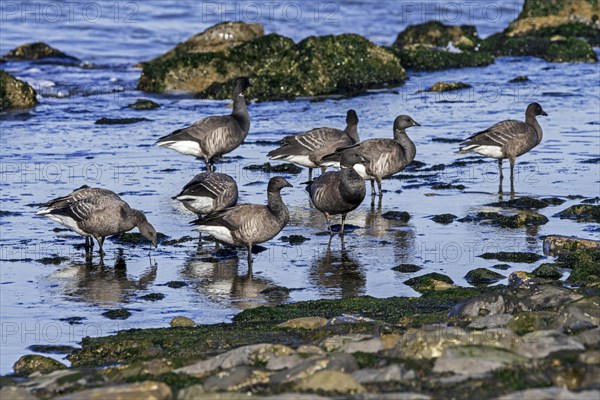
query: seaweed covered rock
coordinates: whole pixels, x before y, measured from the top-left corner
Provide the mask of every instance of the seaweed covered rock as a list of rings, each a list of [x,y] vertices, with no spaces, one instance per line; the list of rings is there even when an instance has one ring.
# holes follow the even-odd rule
[[[600,223],[600,205],[582,204],[578,204],[570,207],[564,210],[557,214],[561,219],[571,219],[582,222],[593,222]]]
[[[600,249],[584,249],[561,255],[557,260],[559,265],[566,268],[572,268],[571,273],[567,279],[568,282],[575,284],[589,285],[600,283]]]
[[[10,108],[27,108],[35,106],[37,103],[35,90],[27,83],[20,80],[0,69],[0,110]]]
[[[65,365],[51,358],[39,355],[25,355],[20,358],[13,366],[14,372],[18,374],[28,375],[34,372],[47,373],[57,370],[67,368]]]
[[[523,211],[515,213],[508,214],[493,212],[479,212],[474,215],[469,215],[458,220],[460,222],[479,222],[490,225],[508,228],[518,228],[526,226],[537,226],[546,224],[549,220],[544,215],[531,211]]]
[[[73,60],[77,60],[77,58],[69,55],[59,50],[54,48],[43,42],[36,42],[34,43],[27,43],[7,52],[4,57],[8,59],[25,60],[35,60],[47,58]]]
[[[597,0],[554,0],[550,2],[543,0],[525,0],[523,10],[517,19],[511,23],[505,31],[491,36],[481,43],[481,49],[498,56],[532,56],[539,57],[551,62],[596,62],[598,57],[591,46],[600,44],[600,25],[598,21],[600,14],[600,8]]]
[[[438,81],[428,89],[425,91],[432,92],[445,92],[458,90],[462,89],[471,88],[472,86],[468,84],[461,82],[454,82]]]
[[[454,287],[453,282],[451,278],[445,275],[438,273],[430,273],[409,279],[404,282],[407,285],[411,287],[415,290],[421,292],[431,290],[445,290]]]
[[[248,75],[254,84],[247,96],[264,101],[337,94],[352,95],[368,89],[401,84],[407,76],[399,60],[391,50],[376,45],[359,35],[349,34],[309,37],[296,44],[289,38],[276,34],[268,34],[231,48],[227,51],[203,53],[179,52],[173,57],[162,60],[155,60],[144,64],[142,74],[138,83],[138,89],[146,91],[159,92],[174,90],[195,91],[199,97],[222,99],[230,98],[231,81],[241,75]]]
[[[457,26],[450,26],[437,21],[430,21],[423,23],[409,26],[399,34],[393,45],[404,67],[425,70],[437,70],[449,68],[484,66],[493,63],[494,57],[489,53],[479,51],[480,40],[474,26],[467,25]]]
[[[477,268],[470,271],[465,275],[465,279],[471,284],[475,286],[486,286],[505,278],[503,275],[485,268]]]
[[[180,54],[191,53],[200,53],[219,52],[226,51],[231,48],[264,35],[264,30],[262,24],[249,24],[242,22],[233,22],[227,21],[210,27],[204,31],[191,37],[179,45],[151,61],[163,61],[175,57]]]

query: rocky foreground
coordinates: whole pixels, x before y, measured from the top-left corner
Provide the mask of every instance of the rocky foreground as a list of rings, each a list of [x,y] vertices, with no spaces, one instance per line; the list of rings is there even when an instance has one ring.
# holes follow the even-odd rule
[[[509,285],[489,288],[458,288],[451,285],[422,289],[423,297],[379,299],[368,297],[303,302],[275,307],[262,307],[237,314],[232,323],[199,326],[185,317],[174,318],[171,328],[122,331],[114,336],[84,339],[81,348],[73,351],[66,357],[73,365],[69,368],[57,361],[38,355],[23,356],[15,365],[15,375],[1,378],[0,399],[250,399],[254,398],[315,399],[327,398],[374,399],[598,399],[600,395],[600,252],[598,242],[574,240],[557,237],[548,242],[561,254],[552,268],[569,273],[567,281],[578,286],[568,288],[556,273],[511,273]],[[508,255],[498,253],[491,256],[501,260]],[[510,253],[512,259],[529,254]],[[57,350],[39,347],[38,352]]]

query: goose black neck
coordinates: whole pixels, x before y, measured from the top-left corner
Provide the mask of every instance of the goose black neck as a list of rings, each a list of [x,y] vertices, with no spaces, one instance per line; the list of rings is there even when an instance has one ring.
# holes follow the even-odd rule
[[[267,193],[268,201],[267,206],[271,213],[277,217],[282,217],[287,215],[288,213],[287,207],[285,205],[281,196],[280,190],[271,192],[271,191]]]
[[[355,144],[359,142],[358,129],[357,130],[358,126],[359,125],[351,123],[346,126],[346,127],[344,131],[350,138],[352,140],[352,144]]]
[[[399,144],[403,149],[408,158],[412,161],[416,154],[416,148],[414,144],[407,134],[405,129],[394,129],[394,140],[399,143]]]
[[[537,140],[538,145],[542,140],[543,134],[541,127],[538,122],[536,116],[532,114],[526,114],[526,123],[532,126],[536,132]]]

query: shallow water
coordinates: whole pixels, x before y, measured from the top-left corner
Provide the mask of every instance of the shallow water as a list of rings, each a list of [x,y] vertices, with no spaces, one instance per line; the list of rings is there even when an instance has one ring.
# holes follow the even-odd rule
[[[419,295],[402,282],[410,277],[434,271],[449,275],[458,285],[468,285],[463,278],[470,269],[498,264],[476,256],[488,251],[541,251],[541,235],[564,234],[598,239],[598,225],[557,219],[552,215],[582,200],[576,198],[541,211],[551,222],[538,228],[504,229],[470,223],[436,224],[429,217],[446,212],[461,216],[492,208],[484,206],[497,200],[497,166],[494,160],[454,155],[458,144],[435,142],[434,138],[460,139],[505,118],[522,118],[527,103],[538,100],[550,116],[539,120],[545,132],[542,144],[517,161],[517,196],[599,196],[599,164],[583,163],[599,154],[600,105],[599,64],[551,64],[535,58],[501,58],[489,67],[411,74],[405,86],[354,98],[251,103],[252,128],[246,143],[224,159],[217,169],[237,178],[242,202],[264,203],[268,174],[242,169],[245,165],[263,163],[271,147],[254,143],[258,140],[276,141],[284,135],[319,126],[343,127],[346,109],[357,109],[360,118],[359,133],[362,138],[390,137],[392,121],[397,114],[409,114],[422,125],[408,131],[418,148],[417,160],[427,164],[424,171],[405,171],[401,179],[384,180],[385,194],[381,210],[370,208],[368,200],[347,219],[355,227],[342,249],[337,235],[329,248],[323,216],[310,207],[302,185],[308,174],[286,176],[295,186],[282,194],[291,211],[291,222],[278,237],[264,245],[267,250],[256,255],[252,275],[248,276],[245,250],[229,253],[227,258],[215,260],[211,241],[199,245],[189,223],[194,216],[170,198],[203,166],[196,160],[152,145],[158,137],[207,115],[228,113],[228,102],[198,100],[185,95],[150,95],[133,90],[140,71],[132,65],[161,54],[180,41],[223,19],[223,13],[188,2],[92,3],[104,12],[99,19],[77,17],[77,8],[58,19],[51,11],[68,3],[36,2],[41,9],[13,15],[3,2],[1,54],[24,42],[42,40],[87,62],[87,67],[22,62],[2,64],[4,69],[33,84],[41,95],[37,108],[1,115],[1,268],[0,287],[2,338],[0,374],[10,373],[13,363],[34,344],[76,344],[85,335],[105,335],[125,328],[165,327],[173,316],[185,315],[202,324],[226,321],[242,309],[291,301],[361,295],[380,297]],[[521,8],[521,2],[496,2],[499,18],[464,3],[460,20],[434,2],[416,3],[344,1],[335,3],[287,3],[290,14],[294,4],[303,12],[297,21],[279,7],[259,18],[268,33],[273,31],[299,39],[311,34],[356,32],[382,44],[390,44],[407,24],[437,18],[446,23],[475,23],[483,36],[502,30]],[[36,204],[64,194],[84,184],[112,188],[134,207],[144,210],[158,230],[172,238],[193,237],[177,246],[160,246],[149,259],[147,246],[133,247],[107,240],[104,266],[96,258],[87,262],[79,247],[83,240],[46,219],[33,217]],[[445,94],[416,93],[440,80],[462,80],[474,88]],[[97,125],[93,122],[101,118],[144,117],[150,120],[130,125]],[[154,99],[162,108],[150,111],[136,111],[126,107],[140,97]],[[111,321],[100,314],[115,308],[127,308],[133,315],[125,321]],[[408,211],[412,218],[405,224],[383,219],[381,214],[391,210]],[[253,21],[251,3],[227,3],[237,16]],[[416,274],[401,274],[390,269],[400,263],[415,263],[424,269]],[[432,190],[431,181],[466,185],[466,190]],[[279,239],[294,233],[311,239],[294,247]],[[462,157],[469,163],[436,171],[425,170],[435,164],[449,164]],[[43,264],[36,260],[55,255],[68,258],[59,265]],[[537,264],[511,264],[505,275],[515,270],[533,270]],[[289,294],[260,292],[275,285],[290,288]],[[518,84],[507,82],[518,75],[528,75],[531,81]],[[152,302],[141,297],[157,292],[165,297]],[[167,282],[181,281],[187,285],[176,289]],[[125,22],[124,12],[134,12],[132,19]],[[227,11],[222,3],[208,3]],[[114,4],[121,10],[115,19]]]

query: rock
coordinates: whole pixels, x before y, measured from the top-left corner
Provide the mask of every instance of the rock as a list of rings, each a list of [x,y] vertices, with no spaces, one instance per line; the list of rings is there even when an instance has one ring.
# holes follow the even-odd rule
[[[223,22],[208,28],[208,29],[191,37],[183,43],[179,43],[175,48],[152,60],[151,62],[162,61],[174,58],[180,55],[228,51],[231,48],[260,37],[264,36],[264,30],[262,24],[249,24],[242,22]]]
[[[588,298],[583,298],[566,304],[560,311],[557,321],[558,328],[567,333],[579,332],[585,330],[594,328],[600,326],[600,297],[592,297]]]
[[[274,165],[272,165],[268,162],[263,163],[265,164],[259,165],[249,165],[242,168],[248,170],[253,170],[262,171],[268,173],[273,173],[271,172],[279,173],[283,173],[298,174],[302,172],[301,168],[295,165],[290,163],[286,163]]]
[[[7,400],[38,400],[38,397],[31,394],[26,390],[20,387],[14,386],[3,386],[0,390],[0,399]]]
[[[286,321],[276,326],[280,328],[299,329],[305,329],[312,330],[320,328],[327,325],[328,320],[324,318],[320,317],[303,317]]]
[[[321,348],[317,346],[313,345],[302,345],[296,349],[296,353],[303,355],[321,355],[325,354],[325,351]]]
[[[320,345],[323,348],[328,352],[336,351],[343,347],[346,343],[351,342],[357,342],[370,339],[373,337],[371,335],[359,333],[353,333],[355,334],[348,333],[350,334],[339,335],[335,335],[328,337],[321,342]]]
[[[508,294],[489,293],[468,299],[464,302],[458,304],[452,308],[449,314],[450,317],[465,318],[474,318],[482,316],[496,315],[499,314],[512,313],[520,309],[519,300]]]
[[[436,83],[425,91],[430,92],[444,92],[458,90],[472,87],[471,85],[461,82],[447,82],[441,81]]]
[[[242,73],[249,76],[254,85],[249,91],[248,97],[264,101],[337,94],[353,94],[362,92],[368,89],[401,84],[407,76],[399,60],[391,50],[376,45],[361,36],[353,34],[309,37],[296,44],[291,39],[275,34],[269,34],[246,42],[223,52],[199,53],[178,51],[177,57],[145,63],[138,85],[139,90],[158,92],[180,90],[196,92],[201,97],[230,99],[231,82]]]
[[[409,221],[411,217],[409,213],[404,211],[388,211],[384,213],[383,212],[382,217],[385,219],[399,221],[403,223],[405,223]]]
[[[552,387],[548,388],[543,388],[529,389],[515,392],[499,397],[493,400],[574,400],[588,400],[600,398],[600,390],[588,390],[577,392],[573,392],[565,388],[559,387]]]
[[[163,358],[159,358],[146,361],[136,361],[132,363],[108,368],[103,370],[103,375],[113,382],[122,382],[142,376],[158,376],[169,373],[174,369],[171,361]]]
[[[512,267],[508,264],[502,263],[500,264],[496,264],[492,266],[492,268],[502,270],[507,270],[511,268]]]
[[[397,266],[392,268],[393,271],[404,273],[412,273],[417,272],[423,268],[413,264],[401,264]]]
[[[150,121],[149,119],[145,118],[107,118],[103,117],[95,121],[95,124],[102,125],[111,125],[128,124],[132,124],[145,121]]]
[[[53,371],[67,368],[66,366],[58,361],[51,358],[39,355],[24,355],[17,360],[13,367],[14,373],[22,375],[29,375],[35,372],[39,372],[45,374]]]
[[[220,369],[225,370],[243,365],[252,365],[258,362],[266,363],[270,357],[285,355],[295,353],[292,349],[286,346],[267,344],[257,344],[240,347],[218,355],[209,359],[200,361],[194,364],[177,369],[173,372],[199,377],[202,377]]]
[[[354,380],[351,375],[338,371],[320,371],[298,383],[295,387],[299,391],[322,392],[336,394],[345,394],[362,393],[366,392],[365,388]]]
[[[451,372],[456,374],[474,376],[480,375],[495,370],[502,368],[512,363],[525,361],[525,359],[509,351],[493,347],[483,346],[462,346],[458,347],[450,348],[445,349],[441,357],[437,358],[434,366],[433,371],[438,373]]]
[[[398,364],[394,364],[387,367],[377,369],[371,368],[366,368],[353,372],[351,376],[360,384],[375,383],[395,381],[411,380],[415,378],[417,374],[412,370],[407,370]]]
[[[442,214],[434,216],[431,218],[434,222],[442,224],[449,224],[453,222],[454,220],[458,218],[456,215],[451,214],[447,213],[448,214]]]
[[[488,315],[477,319],[471,322],[468,327],[472,329],[479,329],[494,328],[505,327],[513,318],[513,316],[509,314],[496,314],[492,315]]]
[[[187,317],[181,316],[177,316],[173,318],[172,318],[170,322],[170,326],[174,328],[181,327],[192,327],[196,326],[196,323],[191,319]]]
[[[155,292],[156,293],[149,293],[145,295],[139,297],[141,300],[154,302],[155,301],[159,301],[163,299],[164,299],[165,295],[163,293],[159,293]]]
[[[572,272],[567,279],[568,282],[573,284],[588,285],[598,283],[600,280],[600,249],[583,249],[559,256],[557,260],[558,264],[565,268],[572,268]]]
[[[33,376],[19,385],[25,388],[25,389],[43,398],[50,398],[60,394],[100,386],[106,384],[106,378],[101,375],[97,370],[87,370],[70,368],[53,371],[47,374]]]
[[[522,271],[515,271],[508,276],[508,280],[509,286],[517,288],[523,288],[527,289],[539,284],[539,280],[533,277],[532,274]]]
[[[204,389],[208,391],[238,391],[252,385],[268,383],[271,372],[256,370],[248,366],[240,366],[220,372],[206,379],[203,383]]]
[[[310,238],[302,236],[303,235],[291,235],[287,236],[282,236],[280,239],[281,241],[286,242],[292,245],[300,245],[306,241],[310,240]]]
[[[370,339],[358,341],[353,341],[347,342],[338,350],[340,351],[352,354],[353,353],[361,352],[362,353],[377,353],[380,351],[385,349],[384,343],[382,341],[379,337],[375,337]],[[398,338],[399,341],[399,335]]]
[[[438,183],[431,186],[431,189],[436,190],[448,190],[446,189],[454,190],[463,190],[467,187],[461,184],[452,184],[448,183],[446,184],[442,183]]]
[[[532,275],[536,277],[546,279],[553,280],[557,280],[561,279],[563,275],[560,269],[557,264],[553,263],[544,263],[532,271]]]
[[[530,310],[552,309],[556,309],[567,303],[581,299],[583,296],[569,289],[550,285],[540,285],[527,291],[520,292],[518,295]]]
[[[552,328],[555,324],[555,321],[557,317],[556,313],[545,311],[537,311],[535,312],[525,312],[515,315],[513,319],[507,324],[507,327],[519,335],[524,335],[529,334],[535,331],[547,330]]]
[[[173,394],[169,386],[162,382],[144,381],[144,382],[115,386],[109,386],[100,388],[90,389],[70,394],[57,398],[57,400],[103,400],[107,399],[116,400],[130,400],[134,399],[157,400],[172,400]]]
[[[37,104],[36,91],[27,83],[16,78],[3,70],[0,70],[0,110],[11,108],[29,108],[34,106]]]
[[[137,110],[148,110],[160,108],[160,105],[156,103],[153,101],[145,99],[137,99],[135,103],[129,104],[128,107]]]
[[[43,42],[36,42],[22,45],[6,53],[4,57],[9,59],[24,60],[35,60],[47,58],[77,60],[77,58],[66,54],[63,52],[54,48]]]
[[[538,261],[544,257],[535,253],[523,252],[505,252],[489,253],[489,252],[478,256],[484,259],[493,259],[504,262],[530,263],[534,263]]]
[[[290,354],[292,355],[287,355],[279,357],[273,357],[267,362],[266,369],[273,371],[285,369],[290,369],[304,362],[306,358],[304,358],[297,354]]]
[[[313,375],[319,371],[335,371],[351,373],[359,369],[356,361],[352,355],[345,353],[334,353],[325,357],[309,359],[298,365],[290,369],[280,371],[272,375],[270,381],[270,385],[277,385],[302,381]]]
[[[521,338],[523,339],[518,342],[515,348],[515,353],[528,358],[543,358],[552,353],[563,350],[584,350],[584,346],[574,338],[555,330],[544,330],[533,332]]]
[[[435,21],[428,21],[424,23],[409,26],[399,34],[393,46],[397,51],[402,63],[405,67],[418,69],[435,70],[449,68],[482,66],[493,63],[494,59],[491,54],[478,51],[480,40],[474,26],[465,25],[461,26],[451,26]]]
[[[591,222],[600,223],[600,205],[582,204],[572,206],[564,210],[556,215],[562,219],[571,219],[575,220],[579,222]]]
[[[506,207],[529,210],[544,208],[549,206],[548,202],[530,197],[525,196],[519,198],[487,204],[487,206],[498,207]]]
[[[430,290],[445,290],[449,288],[454,287],[452,279],[445,275],[437,273],[431,273],[412,278],[403,282],[415,290],[420,292]]]
[[[489,225],[510,228],[518,228],[526,226],[537,226],[546,224],[549,221],[547,217],[538,213],[531,211],[523,211],[512,214],[508,214],[493,212],[479,212],[475,215],[469,215],[458,220],[460,222],[482,222]]]
[[[205,396],[206,392],[201,384],[197,384],[188,386],[178,391],[177,396],[177,400],[195,400],[200,399]]]
[[[508,81],[511,83],[526,82],[530,80],[527,75],[519,75],[521,76],[516,76],[516,77]]]
[[[504,275],[498,273],[485,268],[477,268],[470,271],[465,275],[465,279],[472,285],[477,286],[486,286],[493,283],[497,282],[502,279],[506,279]]]
[[[583,353],[579,354],[578,359],[580,361],[583,363],[588,364],[600,364],[600,351],[590,351]]]
[[[600,328],[596,328],[584,331],[576,335],[576,339],[587,347],[596,347],[600,342]]]
[[[132,315],[130,311],[126,309],[116,309],[112,310],[109,310],[101,314],[105,317],[112,320],[123,320],[128,319]]]

